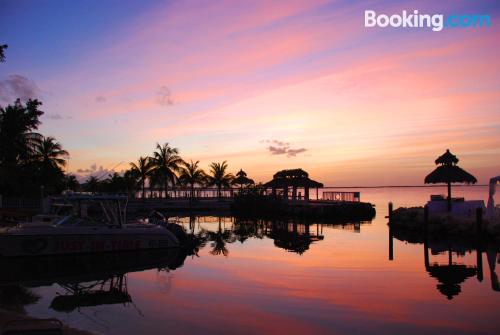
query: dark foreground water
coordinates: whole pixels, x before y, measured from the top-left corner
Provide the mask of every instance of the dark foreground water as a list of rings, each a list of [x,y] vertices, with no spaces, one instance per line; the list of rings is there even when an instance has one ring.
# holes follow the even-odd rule
[[[309,227],[291,222],[241,222],[229,217],[215,217],[181,218],[185,227],[198,235],[200,245],[198,253],[185,258],[170,254],[127,256],[116,269],[87,273],[83,265],[67,273],[54,271],[50,275],[24,279],[24,286],[12,285],[0,289],[1,307],[22,311],[36,317],[55,317],[72,326],[99,334],[257,334],[497,334],[500,330],[500,295],[497,275],[500,271],[498,254],[492,247],[478,254],[474,246],[429,245],[429,266],[424,263],[424,245],[393,239],[393,260],[389,260],[389,233],[386,220],[388,200],[397,206],[422,205],[430,194],[446,193],[444,188],[362,189],[362,200],[376,203],[377,215],[373,222],[339,225],[314,224]],[[453,195],[486,200],[487,187],[456,187]],[[43,271],[43,263],[37,271]]]

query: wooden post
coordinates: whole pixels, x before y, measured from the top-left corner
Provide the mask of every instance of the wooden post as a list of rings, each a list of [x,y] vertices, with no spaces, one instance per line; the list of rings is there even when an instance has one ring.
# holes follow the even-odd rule
[[[393,247],[393,239],[392,226],[393,225],[389,224],[389,259],[391,262],[394,258]]]
[[[481,235],[482,231],[482,217],[483,212],[482,208],[477,208],[476,211],[476,233],[478,236]]]
[[[389,224],[393,223],[392,222],[393,208],[393,203],[391,202],[389,202],[388,207],[388,212]]]

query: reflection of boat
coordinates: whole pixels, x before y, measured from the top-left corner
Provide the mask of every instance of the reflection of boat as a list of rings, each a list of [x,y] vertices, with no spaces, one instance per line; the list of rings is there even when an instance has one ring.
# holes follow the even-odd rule
[[[124,251],[113,253],[74,255],[41,256],[24,258],[22,263],[19,258],[0,258],[0,289],[4,288],[10,290],[14,287],[27,287],[48,286],[56,284],[66,291],[54,297],[50,305],[53,310],[60,312],[71,312],[80,308],[114,304],[131,305],[135,306],[127,287],[127,273],[155,269],[169,271],[181,267],[187,254],[179,248],[168,249],[129,251]],[[12,299],[17,303],[18,299]],[[26,294],[24,289],[21,293]]]
[[[28,257],[23,259],[6,257],[0,258],[0,285],[21,284],[27,286],[45,286],[55,284],[64,284],[104,280],[117,275],[157,268],[162,269],[175,269],[182,266],[186,255],[181,248],[168,249],[124,251],[111,253],[59,255]]]
[[[69,294],[57,295],[51,302],[50,306],[53,310],[63,312],[69,312],[82,307],[89,307],[103,305],[132,303],[132,299],[127,289],[127,279],[125,275],[120,275],[109,278],[108,280],[95,282],[89,285],[76,284],[64,285]]]
[[[70,214],[58,217],[53,217],[45,222],[37,222],[26,224],[21,224],[14,228],[9,228],[0,235],[0,256],[24,256],[81,253],[96,253],[109,251],[151,249],[178,247],[179,242],[176,236],[166,228],[158,225],[139,223],[127,223],[126,216],[127,197],[119,196],[83,196],[79,195],[57,199],[55,201],[72,203],[72,210]]]

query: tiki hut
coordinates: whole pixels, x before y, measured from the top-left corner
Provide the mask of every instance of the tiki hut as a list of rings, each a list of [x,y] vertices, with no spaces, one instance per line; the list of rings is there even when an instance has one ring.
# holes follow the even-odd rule
[[[309,192],[310,188],[319,188],[323,187],[323,184],[316,181],[310,179],[307,172],[301,169],[292,169],[288,170],[282,170],[278,172],[274,175],[272,180],[264,184],[265,188],[272,188],[272,194],[276,195],[276,189],[282,189],[284,197],[288,199],[288,193],[290,186],[292,189],[292,198],[293,200],[297,199],[297,189],[302,188],[304,189],[304,196],[305,200],[309,200]]]
[[[451,211],[451,204],[452,200],[451,195],[451,183],[462,183],[473,184],[477,183],[477,179],[472,175],[467,172],[461,168],[457,166],[459,159],[448,150],[442,155],[435,160],[435,164],[439,166],[435,170],[425,177],[425,183],[428,184],[446,183],[448,188],[448,211]]]
[[[241,189],[242,187],[247,185],[251,185],[255,184],[254,180],[247,177],[247,173],[240,169],[241,170],[237,173],[236,174],[236,178],[233,179],[231,183],[233,185],[239,185]]]

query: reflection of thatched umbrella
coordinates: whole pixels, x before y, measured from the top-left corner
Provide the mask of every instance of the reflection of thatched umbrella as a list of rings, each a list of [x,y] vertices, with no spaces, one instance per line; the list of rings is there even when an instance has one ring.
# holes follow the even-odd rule
[[[473,267],[469,267],[465,265],[459,265],[455,264],[441,265],[435,264],[430,266],[427,270],[432,277],[438,279],[439,283],[437,286],[438,290],[450,300],[461,292],[460,284],[464,282],[467,278],[475,276],[477,270]]]
[[[477,179],[472,175],[467,172],[456,165],[459,161],[457,157],[448,150],[435,161],[436,165],[440,165],[432,172],[426,176],[425,181],[426,184],[446,183],[448,187],[448,211],[452,210],[451,209],[451,183],[466,183],[468,184],[477,182]]]
[[[248,178],[246,172],[244,172],[241,168],[240,170],[236,175],[236,179],[235,177],[231,183],[231,184],[236,185],[240,185],[240,189],[241,188],[245,185],[250,185],[255,183],[253,179]]]
[[[460,284],[464,282],[467,278],[475,276],[477,272],[477,268],[459,264],[453,264],[452,259],[452,253],[451,248],[448,252],[448,265],[441,265],[437,264],[429,265],[429,260],[427,243],[424,242],[425,256],[425,265],[426,269],[430,275],[438,280],[439,282],[437,289],[450,300],[461,292]]]

